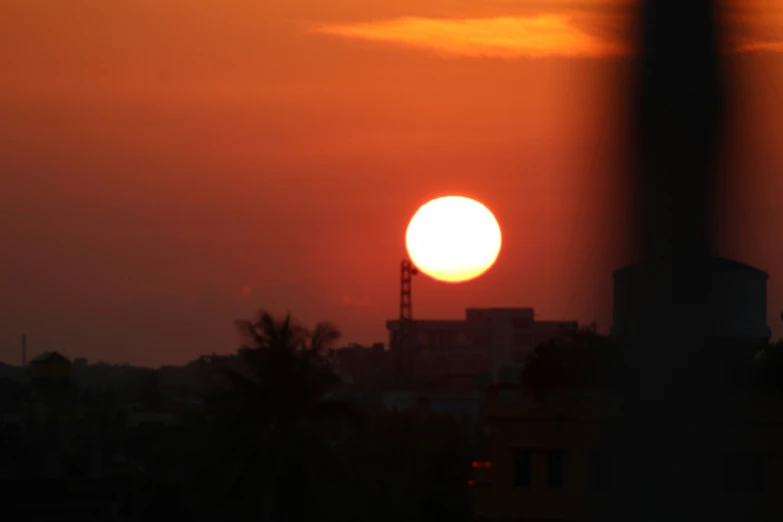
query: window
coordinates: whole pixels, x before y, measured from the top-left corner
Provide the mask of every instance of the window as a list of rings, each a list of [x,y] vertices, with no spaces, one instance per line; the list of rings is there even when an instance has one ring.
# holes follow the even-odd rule
[[[562,489],[564,484],[564,451],[549,451],[546,453],[547,463],[547,489]]]
[[[454,332],[448,331],[432,331],[429,335],[429,341],[430,345],[439,347],[450,346],[455,343],[456,336]]]
[[[528,333],[515,333],[513,337],[513,345],[521,347],[532,347],[533,343],[533,338],[532,334]]]
[[[533,318],[517,317],[512,320],[512,324],[514,329],[527,330],[531,330],[533,326]]]
[[[591,486],[594,491],[599,492],[607,491],[610,487],[611,475],[611,461],[608,454],[603,451],[596,450],[591,454],[590,463]]]
[[[513,483],[515,489],[531,488],[531,452],[526,450],[516,450],[512,452],[513,464]]]

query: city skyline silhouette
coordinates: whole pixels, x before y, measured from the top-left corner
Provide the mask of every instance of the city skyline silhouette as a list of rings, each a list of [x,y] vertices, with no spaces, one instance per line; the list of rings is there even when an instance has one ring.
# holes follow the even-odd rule
[[[395,315],[397,265],[404,252],[404,228],[419,205],[442,194],[459,193],[481,200],[495,213],[504,231],[504,251],[493,270],[470,284],[450,289],[420,277],[417,313],[426,318],[457,318],[467,306],[533,306],[543,318],[595,322],[606,332],[611,324],[611,271],[635,260],[621,239],[632,211],[622,183],[627,156],[625,95],[632,81],[634,8],[627,2],[603,1],[593,6],[504,4],[460,8],[438,3],[414,9],[410,28],[393,21],[407,13],[405,5],[356,6],[343,13],[303,6],[301,10],[203,4],[184,21],[156,3],[142,3],[128,11],[94,10],[94,22],[82,29],[66,6],[48,6],[57,27],[31,7],[18,7],[4,63],[2,169],[9,181],[2,195],[3,299],[0,310],[0,361],[18,362],[18,337],[27,332],[31,351],[61,350],[75,357],[154,365],[174,363],[214,350],[229,352],[234,349],[232,322],[263,307],[294,312],[310,323],[326,317],[342,325],[347,342],[371,343],[385,340],[384,322]],[[781,217],[774,202],[780,167],[778,116],[782,113],[778,15],[758,4],[727,5],[723,13],[733,106],[727,117],[732,135],[720,161],[734,183],[723,189],[721,253],[770,272],[769,323],[779,337],[783,282],[779,282]],[[551,47],[535,53],[523,35],[511,38],[500,48],[475,36],[505,30],[540,37]],[[411,30],[411,41],[396,41],[390,35],[397,30]],[[431,46],[417,30],[432,22]],[[456,12],[473,22],[450,26]],[[221,45],[206,47],[201,35],[217,38]],[[135,34],[147,34],[145,46],[135,46]],[[570,50],[548,37],[559,34]],[[305,12],[312,23],[298,24]]]

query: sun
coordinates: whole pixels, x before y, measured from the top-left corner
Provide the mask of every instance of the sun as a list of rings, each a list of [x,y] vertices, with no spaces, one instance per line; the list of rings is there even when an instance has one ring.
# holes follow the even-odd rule
[[[501,248],[501,232],[497,221],[491,211],[482,204],[469,198],[458,196],[447,196],[432,200],[420,207],[411,220],[407,228],[406,239],[407,250],[413,264],[421,271],[437,280],[452,283],[468,281],[481,275],[491,267],[496,260]]]

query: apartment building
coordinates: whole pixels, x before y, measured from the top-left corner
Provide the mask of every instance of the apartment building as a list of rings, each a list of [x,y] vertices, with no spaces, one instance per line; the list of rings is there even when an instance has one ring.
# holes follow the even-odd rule
[[[487,398],[482,417],[488,440],[486,461],[474,462],[474,475],[470,483],[477,520],[486,522],[531,521],[591,521],[600,519],[617,485],[623,481],[612,461],[612,453],[607,444],[610,417],[607,412],[619,411],[610,398],[599,393],[566,392],[537,401],[519,388],[507,387]],[[783,402],[778,399],[753,397],[739,420],[744,425],[743,437],[738,444],[715,456],[715,467],[720,485],[714,496],[728,510],[736,511],[746,521],[749,514],[758,513],[764,520],[783,519],[783,458]]]

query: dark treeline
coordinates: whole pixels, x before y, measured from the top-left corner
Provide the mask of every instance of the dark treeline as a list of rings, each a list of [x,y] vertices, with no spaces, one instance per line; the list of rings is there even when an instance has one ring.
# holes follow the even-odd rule
[[[50,508],[59,513],[67,502],[80,502],[81,510],[104,508],[98,519],[133,520],[171,516],[186,520],[216,520],[455,521],[472,519],[468,486],[472,463],[483,452],[480,425],[416,408],[403,411],[389,410],[380,402],[358,404],[323,358],[340,338],[339,330],[325,321],[308,330],[289,317],[279,319],[262,312],[256,320],[238,323],[244,342],[235,355],[210,357],[179,368],[154,370],[126,366],[90,365],[78,360],[72,365],[72,381],[40,385],[6,372],[0,380],[0,416],[21,419],[15,432],[4,420],[0,443],[0,472],[22,492],[11,497],[29,507],[49,498],[25,496],[26,480],[68,479],[65,498]],[[613,392],[622,344],[590,326],[540,344],[528,359],[517,386],[541,400],[553,392],[584,389]],[[783,394],[783,342],[733,352],[751,355],[732,364],[735,386],[763,394]]]
[[[548,393],[566,390],[583,389],[597,390],[609,393],[616,392],[621,384],[618,380],[622,366],[622,358],[628,347],[619,339],[598,333],[595,325],[589,325],[570,332],[565,337],[559,337],[538,345],[533,353],[529,355],[520,377],[525,388],[540,399]],[[770,343],[733,342],[725,340],[714,340],[707,345],[714,351],[700,363],[728,374],[722,383],[732,387],[738,392],[760,395],[783,397],[783,339]]]
[[[81,509],[103,505],[99,519],[133,520],[171,516],[187,520],[319,520],[362,521],[469,520],[470,510],[466,490],[475,445],[466,422],[417,410],[399,412],[386,410],[382,405],[359,405],[343,398],[341,381],[321,357],[341,337],[338,329],[325,321],[308,330],[289,317],[279,319],[262,312],[255,321],[238,323],[245,342],[234,356],[212,358],[176,369],[146,370],[126,366],[90,365],[78,359],[73,365],[71,382],[35,383],[5,372],[2,382],[0,416],[22,418],[14,431],[3,421],[0,471],[20,490],[29,489],[24,480],[67,479],[70,485],[93,481],[92,501],[66,494],[69,502],[81,502]],[[22,512],[50,497],[42,494],[33,499],[22,493],[15,496]],[[49,507],[59,515],[65,509],[61,501]],[[112,513],[105,513],[106,497],[111,499]]]

